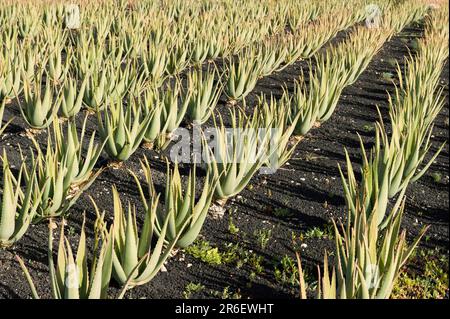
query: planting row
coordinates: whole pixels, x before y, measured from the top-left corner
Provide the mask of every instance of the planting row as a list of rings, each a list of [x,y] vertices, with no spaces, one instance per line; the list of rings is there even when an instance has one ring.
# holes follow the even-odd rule
[[[362,179],[357,181],[347,152],[347,177],[341,172],[348,213],[346,225],[334,225],[336,252],[336,263],[330,272],[325,252],[323,276],[319,273],[319,283],[316,293],[318,298],[338,298],[342,299],[363,298],[389,298],[401,268],[408,260],[427,228],[425,226],[418,237],[409,246],[406,241],[406,232],[401,230],[401,223],[405,205],[405,192],[409,184],[422,176],[442,149],[443,144],[427,163],[424,159],[431,147],[430,141],[434,120],[444,105],[444,98],[438,81],[448,55],[448,8],[427,17],[424,37],[419,40],[416,56],[406,59],[404,74],[398,67],[399,83],[393,97],[389,97],[389,109],[392,133],[388,134],[380,114],[380,121],[376,123],[376,143],[368,156],[361,139],[361,148],[363,159],[361,170]],[[302,298],[307,298],[307,289],[301,269],[300,271],[301,293]],[[388,209],[388,201],[393,201],[392,209]]]

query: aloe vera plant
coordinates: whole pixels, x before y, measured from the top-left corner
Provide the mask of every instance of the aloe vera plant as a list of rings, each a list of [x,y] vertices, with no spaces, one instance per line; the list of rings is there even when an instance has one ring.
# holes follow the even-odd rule
[[[371,29],[364,27],[359,27],[353,32],[351,37],[341,46],[340,45],[333,54],[335,56],[335,60],[344,65],[346,71],[345,78],[345,84],[346,86],[354,84],[363,71],[365,70],[375,54],[376,54],[391,34],[393,30],[389,30],[380,28]]]
[[[317,106],[319,110],[317,116],[317,122],[326,122],[332,115],[336,107],[340,96],[345,86],[344,77],[345,70],[343,65],[338,63],[333,63],[333,58],[329,51],[328,51],[316,59],[317,63],[316,71],[313,77],[310,78],[310,86],[314,86],[314,98],[318,102]],[[317,100],[317,94],[319,98]]]
[[[35,176],[25,182],[25,190],[23,190],[21,185],[25,168],[25,163],[22,163],[18,174],[16,178],[11,171],[7,155],[5,150],[3,150],[3,156],[1,157],[3,169],[3,176],[2,195],[0,198],[0,248],[9,247],[22,238],[29,226],[37,211],[37,207],[41,199],[42,191],[35,188],[36,182]]]
[[[329,26],[317,25],[309,26],[305,26],[301,29],[291,34],[287,34],[283,39],[282,45],[285,47],[286,52],[284,62],[286,66],[291,64],[300,59],[305,59],[314,55],[333,35],[332,30]]]
[[[101,153],[106,142],[104,141],[101,145],[95,144],[96,131],[93,132],[90,138],[85,153],[83,149],[86,127],[88,117],[86,116],[83,123],[80,136],[78,136],[77,128],[74,121],[67,121],[67,127],[66,134],[64,134],[62,126],[58,122],[54,122],[53,126],[54,144],[61,163],[65,163],[67,169],[66,176],[66,187],[70,184],[70,188],[77,188],[87,182],[92,183],[94,178],[100,174],[101,170],[94,172],[94,167]]]
[[[114,234],[115,242],[113,254],[113,276],[117,282],[130,288],[136,286],[146,284],[155,277],[169,256],[172,249],[176,245],[177,237],[165,245],[164,240],[168,225],[168,221],[173,217],[173,212],[169,212],[168,216],[161,228],[160,238],[153,244],[156,233],[156,211],[158,203],[158,197],[153,198],[151,205],[146,208],[144,223],[141,230],[138,231],[136,220],[136,208],[128,203],[128,210],[124,211],[117,189],[113,186],[114,220]],[[104,234],[106,231],[102,216],[99,213],[96,206],[97,213],[101,222],[97,223]]]
[[[276,101],[273,95],[268,100],[264,95],[260,99],[255,114],[257,116],[261,116],[263,127],[270,130],[269,137],[270,142],[268,151],[266,152],[270,154],[267,165],[271,169],[277,169],[284,165],[290,158],[300,140],[290,143],[290,139],[295,129],[300,116],[300,113],[294,118],[289,118],[290,104],[288,95],[284,94],[280,100]]]
[[[394,99],[390,95],[389,102],[389,107],[392,130],[390,139],[389,141],[381,120],[380,129],[382,133],[384,147],[389,149],[390,153],[402,158],[401,164],[396,167],[399,173],[399,177],[402,183],[410,179],[412,183],[423,176],[444,147],[445,143],[442,144],[431,158],[426,162],[426,157],[429,153],[431,148],[431,140],[433,129],[433,122],[444,106],[443,89],[438,87],[439,80],[436,72],[435,75],[425,72],[434,72],[428,66],[426,57],[419,55],[415,61],[407,61],[407,75],[403,77],[399,68],[398,72],[400,81],[400,86],[396,88]],[[389,196],[392,197],[402,188],[396,187],[390,189]],[[439,66],[442,68],[443,64]]]
[[[199,234],[201,230],[206,217],[213,197],[217,179],[207,174],[204,180],[204,185],[199,199],[195,200],[196,194],[196,172],[195,167],[190,172],[187,184],[187,188],[183,194],[183,187],[177,163],[172,171],[167,162],[167,175],[164,210],[157,210],[156,225],[156,231],[158,236],[162,236],[162,226],[165,220],[168,220],[168,227],[165,236],[166,242],[171,242],[177,238],[176,245],[178,247],[184,248],[192,244]],[[153,199],[159,197],[155,192],[149,163],[146,157],[141,163],[148,188],[147,196],[136,174],[132,173],[138,187],[144,207],[148,210],[152,205]]]
[[[83,150],[82,146],[84,138],[86,119],[79,137],[74,123],[68,123],[67,132],[65,137],[59,123],[54,122],[53,134],[49,133],[47,141],[47,148],[44,154],[38,143],[32,138],[33,142],[37,150],[37,155],[32,154],[31,159],[31,165],[32,169],[25,168],[25,181],[36,179],[35,191],[43,188],[42,195],[34,221],[38,222],[42,220],[63,215],[73,206],[81,194],[92,184],[102,171],[102,168],[94,172],[94,166],[100,154],[103,146],[94,145],[95,133],[91,137],[86,153],[83,156]],[[22,154],[23,161],[25,159]]]
[[[17,65],[22,66],[21,77],[28,79],[29,81],[33,81],[35,73],[36,66],[39,66],[42,61],[45,54],[43,49],[35,47],[31,44],[26,43],[22,46],[18,56],[17,55],[18,62],[17,60]],[[14,90],[19,93],[21,91],[16,89]]]
[[[229,198],[239,193],[249,182],[252,177],[261,167],[268,160],[270,155],[267,151],[270,141],[270,130],[264,129],[262,133],[258,130],[262,127],[262,121],[260,117],[254,116],[250,119],[245,116],[241,111],[231,111],[232,126],[231,131],[227,130],[224,125],[221,116],[219,116],[219,125],[215,124],[214,147],[206,146],[207,168],[211,175],[219,178],[215,193],[215,199],[224,202]]]
[[[207,59],[212,60],[219,58],[217,57],[222,57],[228,54],[228,37],[227,39],[226,34],[225,27],[224,29],[223,27],[218,30],[216,30],[212,31],[213,29],[209,29],[211,30],[208,36],[209,45],[209,49],[207,55]]]
[[[126,106],[124,107],[122,100],[108,103],[105,110],[97,112],[98,127],[100,136],[106,143],[104,148],[110,158],[119,161],[125,161],[134,153],[141,143],[148,129],[151,119],[150,113],[142,117],[140,108],[136,104],[136,100],[130,97]]]
[[[406,241],[406,231],[401,231],[401,223],[404,210],[404,199],[400,197],[395,206],[389,214],[389,222],[385,230],[381,233],[377,226],[378,222],[375,217],[379,213],[368,214],[362,203],[356,205],[356,213],[349,217],[349,225],[345,227],[341,225],[343,236],[335,224],[336,265],[330,273],[326,254],[324,264],[324,274],[319,281],[318,292],[318,297],[325,299],[386,299],[390,297],[393,287],[402,267],[411,255],[427,228],[423,229],[415,240],[409,246]]]
[[[101,46],[95,45],[94,40],[92,33],[86,33],[82,32],[76,34],[76,37],[72,38],[74,50],[74,56],[72,69],[71,71],[79,77],[84,77],[90,74],[98,74],[100,71],[100,67],[104,58],[105,52],[105,47]]]
[[[396,168],[398,162],[402,163],[402,157],[395,158],[396,153],[381,150],[380,131],[377,126],[376,143],[374,149],[368,157],[361,139],[360,139],[363,162],[362,170],[363,174],[361,184],[357,183],[350,159],[346,150],[347,176],[346,180],[340,167],[341,178],[343,185],[347,206],[350,212],[356,214],[357,204],[363,205],[366,212],[371,213],[372,211],[379,213],[376,217],[378,227],[384,228],[388,221],[385,215],[389,197],[389,189],[395,187],[404,191],[409,180],[404,181],[400,186],[401,178],[398,171],[392,168]],[[366,196],[364,198],[358,198],[358,194]],[[364,188],[364,192],[359,190]]]
[[[42,93],[42,71],[33,82],[35,83],[31,83],[25,78],[23,91],[24,93],[24,105],[20,104],[21,113],[24,119],[29,126],[34,129],[42,129],[48,127],[54,119],[59,109],[62,99],[53,97],[55,88],[52,84],[48,83],[45,84],[44,93]]]
[[[422,42],[432,43],[431,47],[426,45],[420,46],[420,50],[427,50],[428,48],[430,54],[434,54],[443,58],[449,54],[448,49],[446,51],[445,48],[448,48],[448,43],[442,40],[449,39],[449,28],[448,24],[449,20],[449,10],[448,6],[442,6],[439,8],[437,8],[431,11],[429,15],[425,17],[425,35]],[[435,50],[431,50],[432,47]]]
[[[316,105],[320,105],[321,97],[320,87],[316,81],[316,79],[310,74],[310,85],[309,92],[307,92],[303,80],[295,82],[295,87],[293,96],[288,99],[290,106],[288,113],[289,122],[294,123],[297,117],[293,134],[296,136],[304,136],[313,128],[316,123],[320,108]],[[283,94],[287,95],[287,91]]]
[[[143,70],[147,78],[157,87],[161,85],[165,77],[164,77],[167,69],[168,57],[168,53],[166,48],[161,45],[160,46],[150,45],[150,48],[144,53],[142,58]]]
[[[22,39],[29,39],[33,37],[38,33],[40,29],[40,25],[38,13],[28,6],[29,7],[25,10],[28,18],[19,19],[17,20],[17,24],[18,36]]]
[[[430,153],[431,145],[431,140],[433,129],[433,125],[432,121],[437,115],[444,105],[444,99],[438,94],[430,107],[434,113],[419,112],[413,116],[413,110],[409,109],[391,110],[392,133],[390,141],[388,141],[386,132],[383,132],[384,141],[384,145],[394,144],[397,153],[401,153],[403,160],[401,166],[397,168],[401,174],[402,183],[410,178],[412,183],[424,175],[428,169],[445,146],[445,142],[442,144],[430,159],[426,162],[426,156]],[[397,188],[391,188],[388,196],[392,197],[398,192]],[[394,146],[391,146],[391,152],[394,152]]]
[[[155,144],[159,148],[163,148],[171,138],[172,134],[179,126],[185,115],[192,92],[188,91],[188,93],[184,96],[184,100],[179,107],[179,101],[181,94],[181,88],[178,82],[173,86],[168,85],[164,93],[160,93],[156,90],[152,88],[144,89],[144,93],[142,97],[138,95],[137,101],[144,117],[149,119],[149,123],[145,131],[143,139],[149,146]]]
[[[407,1],[395,6],[395,9],[391,10],[387,10],[383,17],[383,24],[387,25],[397,33],[404,29],[404,27],[412,23],[412,22],[420,20],[424,16],[428,10],[427,4],[419,2]]]
[[[127,46],[122,42],[124,37],[123,33],[120,33],[119,37],[115,37],[107,38],[106,43],[107,41],[106,49],[104,52],[104,59],[111,62],[114,65],[120,65],[123,61],[127,61],[133,59],[129,55],[129,49],[125,48]]]
[[[285,61],[285,65],[289,65],[298,60],[310,58],[314,55],[332,38],[340,31],[347,27],[346,21],[350,24],[357,22],[357,18],[353,19],[350,12],[345,12],[339,11],[337,12],[327,12],[320,15],[314,20],[307,24],[303,24],[297,28],[293,29],[284,39],[283,44],[287,51]]]
[[[72,55],[71,51],[67,51],[65,62],[63,62],[62,50],[57,48],[53,48],[51,52],[48,55],[48,60],[47,73],[49,77],[52,81],[56,83],[60,83],[64,82],[64,80],[69,70],[71,63]]]
[[[53,256],[53,232],[49,224],[48,255],[48,262],[50,277],[52,297],[55,299],[106,299],[108,296],[108,291],[112,270],[114,239],[114,231],[112,227],[105,237],[101,246],[97,240],[94,245],[93,258],[90,267],[88,264],[88,252],[86,242],[85,224],[84,219],[75,258],[70,243],[64,233],[64,219],[61,224],[61,228],[56,260],[56,266]],[[21,258],[16,256],[19,263],[31,289],[32,296],[35,300],[40,298],[31,276],[25,264]]]
[[[192,53],[190,57],[193,63],[198,65],[199,64],[203,63],[206,59],[208,55],[209,51],[209,42],[207,38],[205,36],[201,35],[197,35],[192,42],[189,49]]]
[[[177,41],[171,49],[169,50],[167,68],[167,73],[172,76],[180,72],[185,69],[189,62],[189,58],[187,45]]]
[[[83,98],[87,83],[89,77],[85,77],[81,85],[77,90],[76,80],[69,76],[66,80],[63,89],[63,97],[62,97],[60,110],[62,114],[65,118],[71,118],[77,115],[81,109],[83,105]]]
[[[5,101],[5,103],[8,103],[20,93],[21,89],[21,65],[18,59],[5,58],[0,54],[0,102]]]
[[[423,228],[415,240],[408,246],[406,239],[406,231],[401,231],[401,223],[405,206],[404,187],[390,212],[387,211],[388,189],[391,181],[393,162],[391,153],[386,150],[384,159],[380,156],[378,132],[377,133],[377,145],[369,163],[363,147],[363,165],[361,186],[358,186],[356,180],[348,154],[346,152],[348,182],[341,172],[347,204],[348,216],[345,228],[341,223],[340,228],[334,222],[334,232],[336,252],[335,265],[330,273],[327,254],[325,252],[323,276],[319,273],[319,282],[317,290],[317,298],[330,299],[386,299],[390,297],[392,290],[402,268],[417,246],[428,227]],[[306,292],[304,278],[299,259],[299,267],[301,291],[301,297],[306,299]],[[381,165],[386,166],[380,169]]]
[[[150,116],[150,122],[144,135],[143,140],[147,143],[151,144],[155,142],[160,135],[164,132],[166,128],[163,122],[162,115],[164,104],[161,102],[159,94],[157,90],[151,89],[146,89],[142,97],[138,95],[138,103],[142,110],[143,116]]]
[[[43,25],[46,27],[53,25],[57,25],[58,27],[62,27],[64,23],[63,24],[64,10],[64,5],[60,4],[56,4],[53,6],[46,6],[43,8],[42,19]]]
[[[107,75],[109,79],[108,83],[106,99],[114,100],[118,100],[124,98],[129,89],[134,85],[138,82],[142,81],[142,76],[138,76],[136,61],[128,61],[124,68],[119,64],[116,68],[116,66],[107,68],[108,71]]]
[[[17,29],[11,28],[5,28],[0,32],[0,36],[2,40],[2,48],[0,49],[0,53],[2,56],[2,58],[9,56],[15,56],[17,52],[17,48],[18,44],[16,40],[18,35],[18,33]],[[6,22],[10,17],[4,16],[3,17],[2,22]],[[7,10],[3,11],[2,11],[4,15],[7,14]]]
[[[209,119],[216,106],[222,92],[222,84],[218,81],[215,83],[215,78],[218,74],[217,70],[211,72],[209,69],[204,76],[203,71],[195,70],[188,74],[188,94],[190,95],[187,107],[186,117],[191,121],[198,124],[203,124]],[[188,100],[186,96],[184,100]]]
[[[290,9],[287,13],[287,21],[289,26],[291,30],[296,30],[306,23],[310,21],[315,20],[320,13],[320,8],[318,4],[314,1],[307,5],[301,4],[302,5],[297,4],[290,7]]]
[[[107,101],[116,101],[122,99],[127,91],[131,88],[136,81],[142,81],[142,78],[138,77],[131,61],[123,70],[121,66],[115,66],[112,64],[105,65],[100,74],[90,74],[85,90],[83,100],[87,107],[92,111],[102,110],[104,107]]]
[[[258,47],[258,55],[260,56],[261,60],[260,76],[263,77],[267,76],[280,69],[281,64],[286,60],[287,51],[282,44],[280,39],[274,38],[276,39],[270,39],[266,41]]]
[[[96,43],[104,43],[108,37],[108,32],[109,34],[110,30],[111,19],[94,19],[96,20],[91,22],[93,22],[93,32]]]
[[[253,90],[255,86],[261,71],[261,60],[255,52],[250,52],[248,56],[244,54],[240,54],[237,59],[231,59],[229,63],[227,75],[227,83],[225,87],[225,92],[232,101],[242,100],[244,98]]]
[[[379,212],[385,211],[388,204],[388,200],[399,193],[404,194],[408,184],[418,179],[423,175],[439,153],[442,147],[434,155],[421,171],[417,173],[417,169],[424,159],[426,154],[429,150],[429,144],[430,134],[424,141],[424,137],[418,139],[419,144],[412,144],[412,139],[419,138],[412,133],[409,140],[402,141],[395,126],[391,137],[385,132],[382,123],[377,123],[376,130],[376,140],[375,145],[369,157],[366,152],[361,139],[361,149],[363,157],[363,165],[362,170],[364,173],[361,185],[357,184],[348,154],[346,154],[347,164],[347,181],[341,171],[341,175],[343,182],[347,205],[351,211],[355,212],[357,200],[364,204],[367,211],[373,209]],[[385,215],[377,216],[378,225],[382,228],[386,227],[388,220]],[[361,187],[366,190],[364,199],[356,199],[356,195]],[[424,147],[421,143],[425,143]]]
[[[168,86],[166,90],[160,100],[163,106],[161,114],[162,132],[166,135],[164,135],[162,140],[165,140],[166,137],[171,138],[171,134],[178,128],[186,113],[189,103],[191,99],[192,92],[188,91],[187,94],[182,95],[182,91],[181,86],[178,81],[174,86]],[[180,100],[183,96],[183,100],[180,104]]]

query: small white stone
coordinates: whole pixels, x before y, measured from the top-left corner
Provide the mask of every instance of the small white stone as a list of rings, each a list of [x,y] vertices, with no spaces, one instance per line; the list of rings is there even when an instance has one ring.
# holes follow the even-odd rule
[[[56,229],[58,227],[56,223],[57,222],[51,221],[49,224],[49,228],[52,229]]]
[[[212,218],[218,220],[218,219],[222,219],[226,210],[225,208],[215,204],[213,204],[209,209]]]

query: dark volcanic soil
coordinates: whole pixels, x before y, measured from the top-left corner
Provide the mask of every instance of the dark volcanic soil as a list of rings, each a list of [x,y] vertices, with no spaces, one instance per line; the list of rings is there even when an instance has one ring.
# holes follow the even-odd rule
[[[224,297],[223,290],[227,287],[229,293],[238,293],[244,298],[274,297],[278,298],[295,297],[297,291],[274,275],[284,255],[294,258],[292,234],[306,233],[315,227],[327,230],[332,218],[346,218],[345,205],[337,163],[344,165],[344,147],[348,150],[356,169],[360,159],[358,132],[368,148],[374,140],[373,124],[378,118],[376,106],[380,107],[385,123],[389,122],[387,114],[387,90],[392,91],[394,87],[390,76],[395,74],[394,58],[402,64],[403,56],[408,55],[408,46],[413,48],[414,38],[421,36],[422,26],[416,26],[407,29],[387,43],[354,85],[345,89],[335,112],[330,120],[310,133],[298,146],[290,162],[273,175],[257,175],[240,195],[228,203],[224,218],[220,220],[208,218],[200,236],[222,252],[227,251],[227,243],[238,244],[242,251],[241,255],[260,256],[263,269],[259,274],[251,260],[240,267],[235,262],[219,265],[209,265],[181,251],[166,264],[167,271],[159,273],[149,284],[134,289],[127,293],[128,298],[181,298],[188,283],[201,283],[205,287],[191,296],[201,298]],[[407,209],[403,224],[410,239],[425,225],[431,225],[426,238],[420,245],[431,248],[440,247],[448,254],[449,234],[449,194],[448,99],[446,105],[436,121],[432,150],[436,150],[443,142],[447,143],[442,152],[423,178],[410,186],[407,195]],[[124,204],[128,199],[140,208],[140,200],[132,177],[127,173],[126,168],[139,172],[139,159],[147,155],[150,161],[158,190],[162,191],[165,186],[165,161],[155,152],[140,148],[121,169],[107,168],[71,210],[68,219],[71,234],[70,238],[76,239],[82,220],[82,212],[86,211],[88,239],[92,233],[92,224],[96,215],[88,196],[92,195],[100,208],[108,212],[107,216],[112,217],[111,185],[116,184]],[[51,297],[47,265],[47,225],[42,223],[32,226],[22,240],[10,250],[0,251],[0,298],[28,298],[31,292],[13,255],[18,254],[24,259],[42,297]],[[31,141],[23,135],[25,126],[20,116],[17,105],[11,104],[5,112],[5,121],[14,115],[15,119],[2,136],[0,148],[6,148],[10,162],[17,166],[19,162],[18,144],[24,149],[32,145]],[[295,64],[278,73],[260,80],[255,90],[247,99],[247,106],[252,107],[261,93],[281,94],[281,87],[285,84],[292,90],[294,81],[299,75],[301,70],[307,71],[307,63],[303,61]],[[307,270],[309,281],[313,282],[316,277],[315,265],[322,263],[324,250],[333,251],[333,241],[319,236],[303,236],[302,257]],[[254,231],[262,229],[272,229],[271,237],[265,249],[261,249]],[[448,64],[442,75],[442,84],[448,97]],[[229,231],[230,215],[234,224],[239,230],[235,235]],[[45,145],[46,133],[36,136],[41,145]],[[89,116],[89,130],[95,127],[95,117]],[[219,108],[222,114],[226,114],[226,106],[223,99]],[[118,292],[118,287],[113,283],[112,295]],[[334,41],[341,41],[345,35],[341,33]],[[105,156],[97,166],[104,165],[106,161]],[[187,168],[182,173],[187,174]]]

